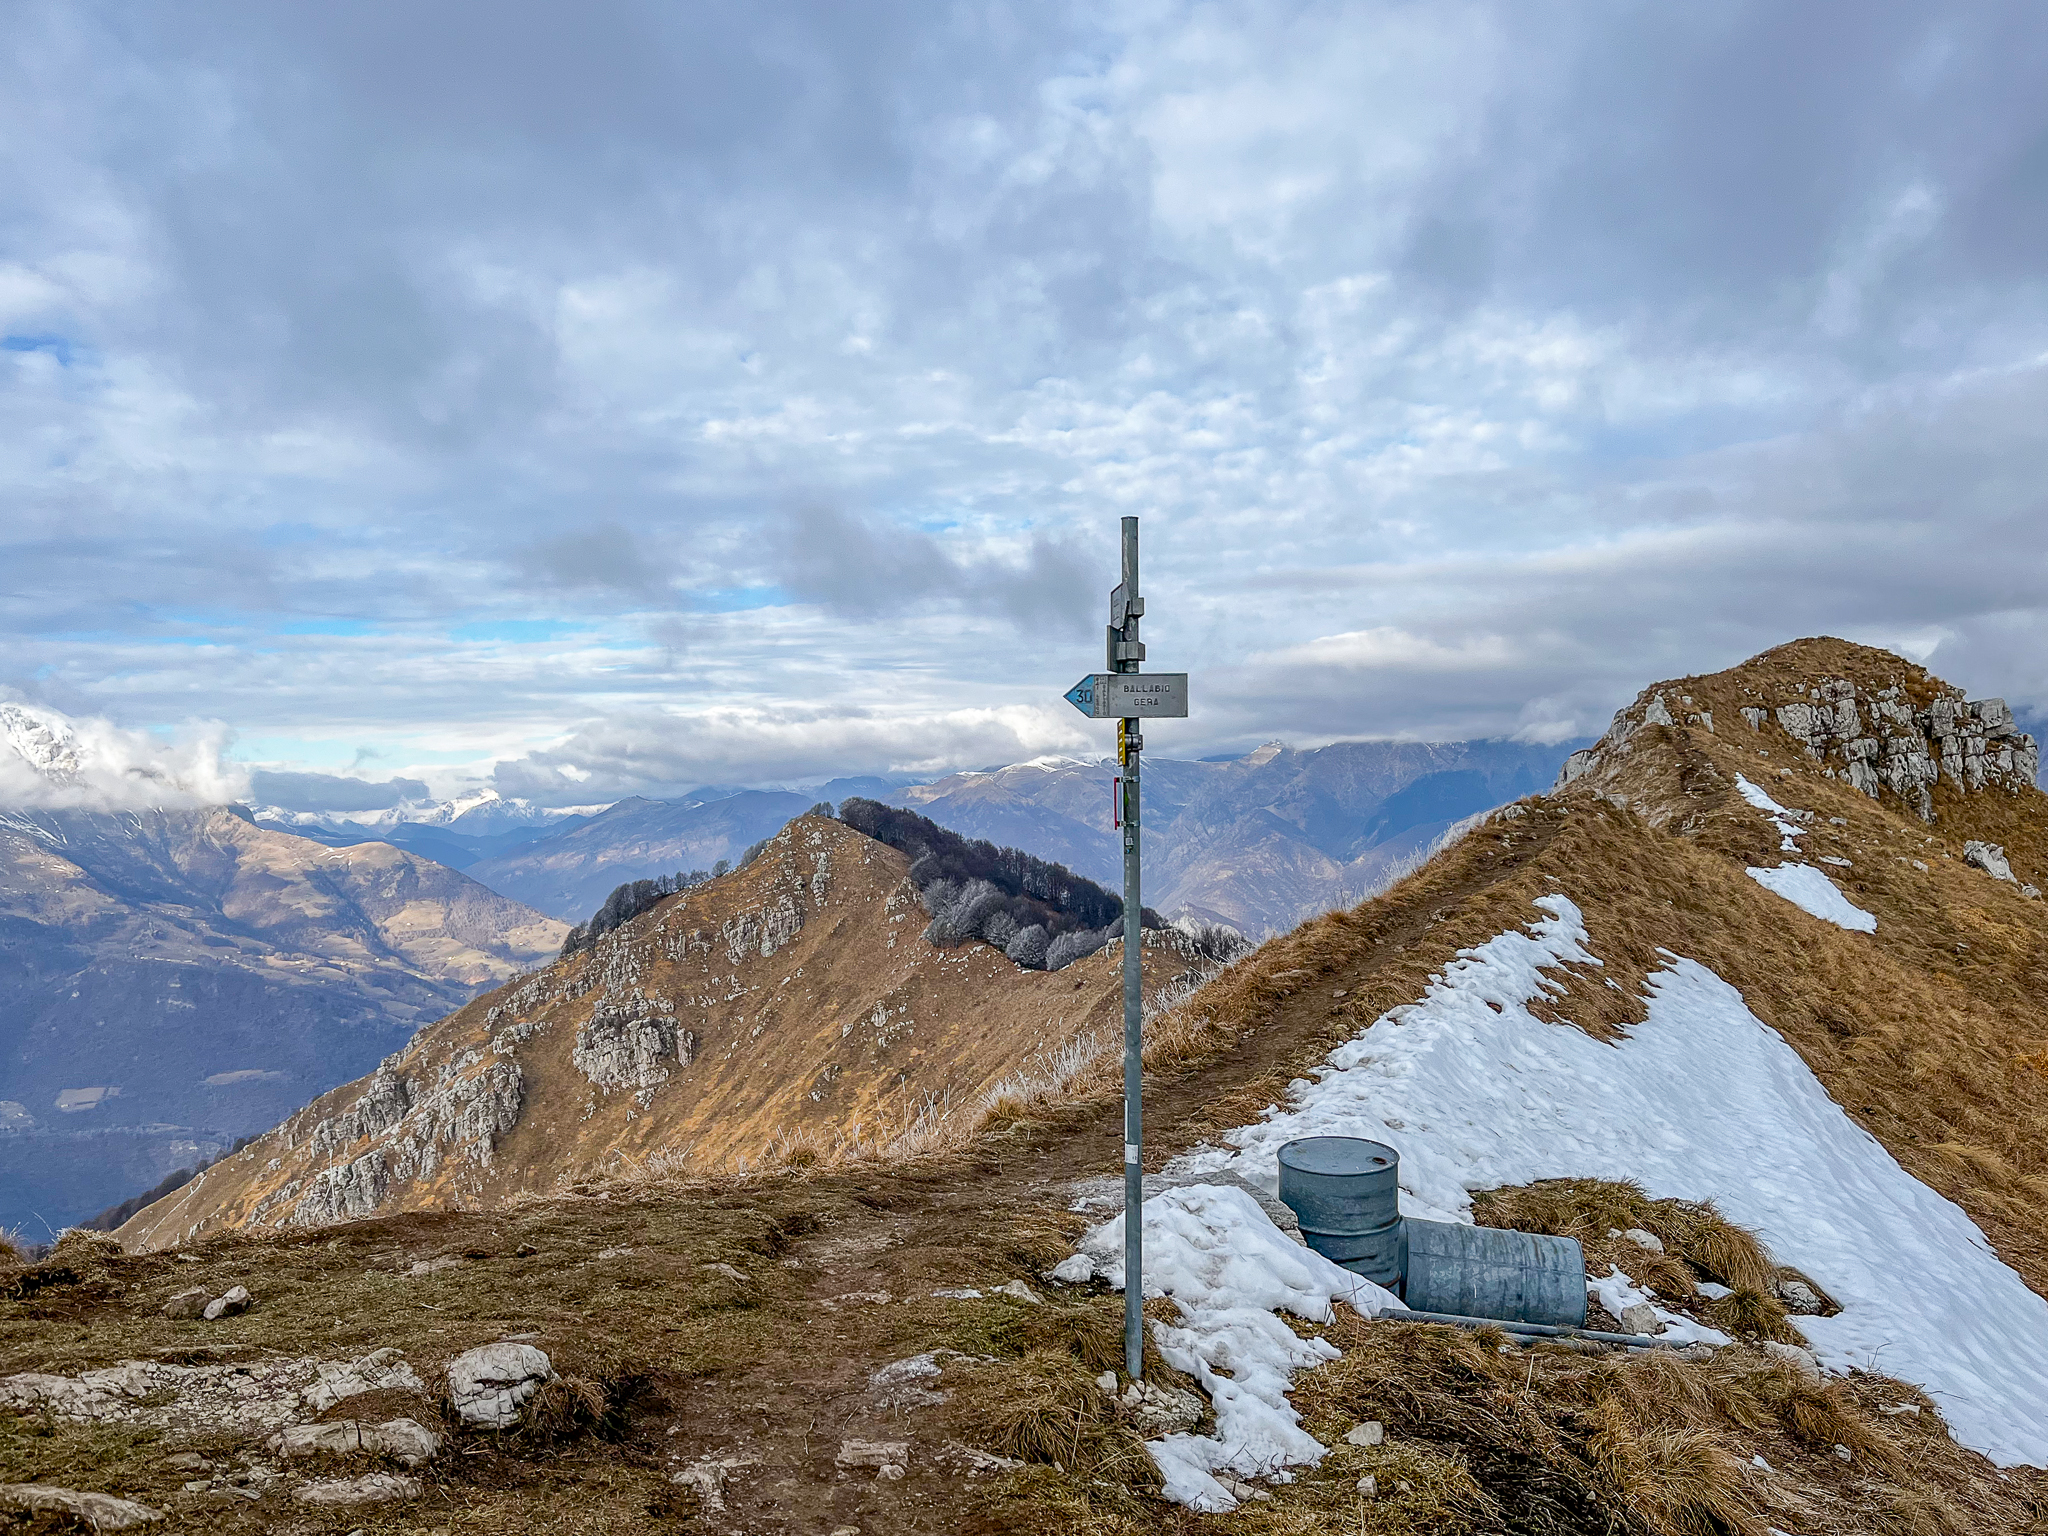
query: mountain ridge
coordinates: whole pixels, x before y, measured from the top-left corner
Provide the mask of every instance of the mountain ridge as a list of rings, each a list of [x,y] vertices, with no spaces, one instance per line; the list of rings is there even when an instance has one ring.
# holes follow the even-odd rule
[[[379,842],[341,850],[265,829],[226,809],[144,811],[18,810],[0,815],[0,1101],[12,1106],[0,1131],[0,1226],[86,1216],[276,1120],[328,1085],[364,1069],[420,1024],[553,951],[566,927],[455,872]]]

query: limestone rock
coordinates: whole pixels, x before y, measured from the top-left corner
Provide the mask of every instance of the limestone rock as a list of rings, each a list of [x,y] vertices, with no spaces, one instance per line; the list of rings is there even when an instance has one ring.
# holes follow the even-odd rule
[[[370,1391],[396,1389],[425,1393],[425,1384],[396,1347],[385,1347],[351,1362],[320,1362],[317,1368],[317,1379],[304,1392],[306,1404],[315,1413],[323,1413],[345,1398]]]
[[[1201,1399],[1188,1390],[1147,1382],[1133,1382],[1124,1391],[1118,1400],[1130,1416],[1134,1428],[1141,1438],[1149,1440],[1192,1430],[1200,1421],[1204,1409]]]
[[[689,1031],[679,1031],[675,1016],[621,1007],[601,1001],[577,1032],[571,1054],[573,1064],[593,1084],[606,1092],[627,1087],[647,1094],[670,1077],[669,1063],[687,1066],[694,1053],[695,1041]]]
[[[1665,1252],[1665,1246],[1660,1238],[1645,1229],[1637,1228],[1629,1228],[1624,1231],[1622,1235],[1637,1246],[1652,1252],[1661,1254]]]
[[[1798,1315],[1818,1315],[1827,1311],[1827,1302],[1809,1285],[1800,1279],[1783,1279],[1776,1285],[1776,1292],[1788,1311]]]
[[[375,1424],[348,1419],[287,1426],[268,1443],[273,1451],[287,1457],[322,1453],[339,1454],[362,1452],[389,1456],[409,1467],[416,1467],[435,1456],[443,1438],[411,1418],[399,1418]]]
[[[2002,882],[2018,884],[2002,846],[1973,840],[1964,844],[1964,860]]]
[[[1621,1314],[1620,1323],[1622,1332],[1643,1335],[1654,1335],[1659,1331],[1660,1324],[1656,1308],[1646,1301],[1635,1303],[1626,1307]]]
[[[990,1294],[1007,1296],[1019,1301],[1034,1305],[1042,1305],[1042,1299],[1021,1279],[1014,1279],[993,1289]]]
[[[2039,747],[2032,737],[2018,731],[2003,700],[1967,701],[1953,688],[1937,695],[1926,709],[1916,709],[1900,684],[1866,691],[1848,679],[1824,677],[1813,684],[1795,684],[1797,696],[1769,706],[1745,705],[1741,713],[1752,730],[1761,732],[1772,720],[1825,772],[1875,799],[1889,789],[1926,821],[1934,821],[1932,786],[1944,777],[1967,793],[1996,787],[2015,792],[2032,785],[2039,769]],[[1568,757],[1552,793],[1627,756],[1631,736],[1649,725],[1670,725],[1673,716],[1662,693],[1648,690],[1618,714],[1598,745]],[[1711,721],[1703,714],[1695,718],[1711,730]]]
[[[163,1317],[180,1320],[194,1320],[202,1318],[206,1308],[212,1298],[209,1289],[202,1287],[196,1287],[179,1293],[168,1300],[160,1311]]]
[[[1354,1426],[1344,1437],[1347,1444],[1360,1447],[1371,1447],[1381,1445],[1384,1440],[1384,1429],[1381,1421],[1366,1421]]]
[[[45,1484],[0,1484],[0,1509],[10,1509],[30,1514],[45,1513],[67,1514],[84,1520],[96,1531],[114,1531],[127,1529],[164,1518],[164,1512],[140,1503],[96,1492],[82,1492]]]
[[[1051,1280],[1070,1285],[1086,1284],[1094,1278],[1094,1264],[1092,1258],[1084,1253],[1076,1253],[1061,1262],[1047,1273]]]
[[[856,1438],[845,1438],[835,1457],[835,1464],[843,1468],[880,1468],[893,1465],[900,1467],[907,1463],[908,1442],[898,1441],[890,1442],[872,1441]]]
[[[731,1471],[754,1464],[754,1458],[741,1456],[704,1457],[672,1475],[670,1481],[675,1484],[693,1489],[707,1512],[718,1513],[725,1511],[724,1490]]]
[[[528,1344],[501,1342],[466,1351],[451,1361],[448,1370],[449,1394],[456,1411],[465,1422],[482,1428],[501,1429],[517,1424],[523,1406],[543,1384],[557,1377],[547,1354]]]
[[[251,1294],[244,1286],[237,1285],[206,1304],[201,1314],[205,1321],[214,1321],[225,1316],[235,1315],[247,1310],[254,1300]]]
[[[322,1480],[307,1483],[294,1490],[294,1498],[304,1503],[331,1506],[415,1499],[423,1494],[423,1486],[417,1478],[389,1473],[371,1473],[359,1477]]]

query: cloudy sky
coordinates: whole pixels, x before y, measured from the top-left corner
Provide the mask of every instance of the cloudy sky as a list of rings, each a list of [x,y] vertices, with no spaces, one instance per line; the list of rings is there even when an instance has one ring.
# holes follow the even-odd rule
[[[1118,516],[1144,517],[1150,665],[1194,673],[1195,718],[1150,734],[1174,755],[1343,737],[1590,734],[1646,680],[1719,667],[1798,634],[1833,633],[1899,648],[1973,691],[2048,706],[2048,14],[2037,3],[1501,4],[609,3],[71,4],[6,3],[0,71],[0,695],[184,737],[222,722],[246,762],[591,801],[629,792],[980,764],[1106,745],[1057,695],[1098,661]]]

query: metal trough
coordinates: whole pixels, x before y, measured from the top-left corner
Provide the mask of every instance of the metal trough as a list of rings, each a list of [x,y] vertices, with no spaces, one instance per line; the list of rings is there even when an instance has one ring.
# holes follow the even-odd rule
[[[1587,1296],[1584,1254],[1576,1239],[1401,1217],[1398,1212],[1398,1153],[1392,1147],[1360,1138],[1316,1137],[1287,1142],[1278,1153],[1280,1199],[1297,1213],[1306,1244],[1328,1258],[1400,1295],[1412,1310],[1579,1329],[1586,1321]]]

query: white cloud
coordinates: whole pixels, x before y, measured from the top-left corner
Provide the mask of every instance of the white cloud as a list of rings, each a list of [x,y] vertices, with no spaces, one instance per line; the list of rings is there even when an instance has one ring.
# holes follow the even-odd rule
[[[377,8],[180,8],[178,20],[31,3],[0,50],[0,151],[14,232],[0,287],[0,685],[127,728],[214,717],[258,739],[385,744],[433,784],[502,772],[645,784],[671,774],[753,780],[1070,749],[1057,694],[1097,661],[1118,514],[1144,514],[1152,664],[1196,674],[1190,749],[1293,736],[1521,734],[1593,729],[1646,679],[1720,666],[1802,632],[1898,638],[1981,690],[2047,706],[2040,540],[2048,307],[2039,144],[2048,106],[2025,47],[2048,23],[2015,0],[1947,20],[1937,47],[1911,7],[1828,4],[1788,31],[1763,12],[1370,3],[977,7],[786,5],[767,23],[623,2],[572,26],[513,0],[486,41]]]
[[[248,773],[226,759],[228,732],[220,725],[185,730],[168,739],[117,727],[103,718],[74,718],[33,704],[0,700],[0,807],[19,809],[72,808],[114,810],[219,804],[241,798],[247,791]]]

